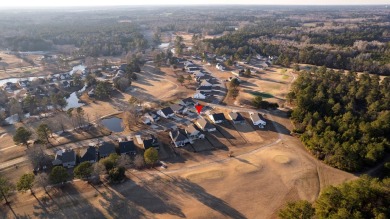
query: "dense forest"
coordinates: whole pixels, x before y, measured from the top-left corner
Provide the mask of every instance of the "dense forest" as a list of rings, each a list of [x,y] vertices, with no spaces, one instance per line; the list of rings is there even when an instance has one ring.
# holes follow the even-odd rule
[[[283,209],[279,213],[279,217],[283,219],[291,219],[330,218],[352,218],[356,219],[371,218],[384,219],[390,217],[390,179],[385,179],[382,181],[364,176],[357,180],[345,183],[336,187],[331,186],[325,189],[320,195],[318,199],[313,205],[306,201],[299,201],[290,203]]]
[[[288,98],[296,106],[293,111],[291,117],[296,127],[294,132],[302,133],[301,139],[309,150],[317,157],[333,167],[349,171],[357,171],[368,165],[375,164],[383,158],[385,152],[390,149],[390,77],[385,77],[382,81],[378,75],[361,74],[351,73],[345,74],[321,67],[314,72],[302,71],[292,87],[292,91],[288,94]]]
[[[102,15],[90,12],[48,12],[44,13],[20,11],[13,13],[3,13],[0,17],[0,26],[4,30],[0,35],[0,47],[14,51],[47,51],[54,50],[60,46],[73,46],[73,55],[88,56],[96,57],[103,56],[116,56],[125,54],[130,51],[137,50],[142,50],[148,48],[148,43],[141,31],[139,25],[128,22],[118,22],[118,17],[112,17],[109,12]]]

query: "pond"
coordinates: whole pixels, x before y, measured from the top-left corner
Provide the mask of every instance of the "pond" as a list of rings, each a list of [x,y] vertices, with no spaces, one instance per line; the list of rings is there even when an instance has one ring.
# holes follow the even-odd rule
[[[66,105],[65,110],[67,110],[71,108],[77,108],[85,105],[84,103],[80,103],[79,100],[78,96],[77,95],[77,91],[72,93],[71,94],[67,99],[66,97],[67,107]]]
[[[110,117],[112,118],[102,119],[101,122],[105,127],[114,132],[121,132],[125,129],[122,126],[122,119],[115,117]]]

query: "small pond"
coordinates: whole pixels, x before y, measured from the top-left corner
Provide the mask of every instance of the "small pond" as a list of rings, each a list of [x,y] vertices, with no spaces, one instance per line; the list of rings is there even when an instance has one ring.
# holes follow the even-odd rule
[[[115,117],[110,117],[112,118],[102,119],[101,122],[105,127],[114,132],[121,132],[125,129],[122,126],[122,119]]]

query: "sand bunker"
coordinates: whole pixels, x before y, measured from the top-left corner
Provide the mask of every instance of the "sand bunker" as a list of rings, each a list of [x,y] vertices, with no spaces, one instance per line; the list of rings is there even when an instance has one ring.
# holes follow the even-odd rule
[[[257,172],[262,169],[262,166],[261,165],[245,164],[238,164],[235,168],[234,167],[235,171],[242,173],[252,173]]]
[[[224,173],[220,170],[208,170],[210,171],[195,173],[191,174],[186,177],[189,180],[194,181],[211,180],[220,179],[224,177]]]
[[[272,159],[276,162],[282,164],[287,164],[291,162],[290,158],[284,155],[277,155]]]

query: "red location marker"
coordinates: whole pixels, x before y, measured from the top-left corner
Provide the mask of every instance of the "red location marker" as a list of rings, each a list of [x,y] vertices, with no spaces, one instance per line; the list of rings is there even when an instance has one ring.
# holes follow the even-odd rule
[[[199,104],[197,104],[196,106],[195,104],[195,109],[196,107],[198,113],[199,115],[201,111],[203,107],[203,106]]]

